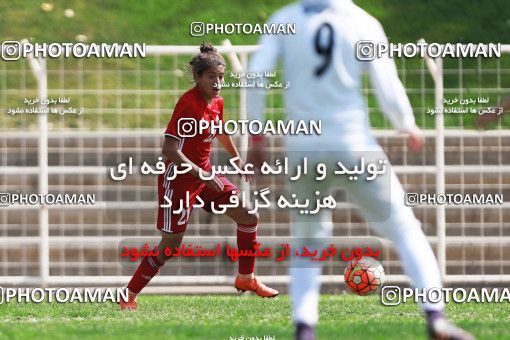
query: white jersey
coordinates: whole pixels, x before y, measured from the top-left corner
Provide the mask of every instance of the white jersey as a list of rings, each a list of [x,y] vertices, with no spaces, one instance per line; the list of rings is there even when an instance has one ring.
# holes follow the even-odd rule
[[[289,87],[284,90],[285,109],[289,119],[296,120],[322,120],[323,135],[334,137],[348,136],[352,142],[352,136],[362,134],[370,138],[369,121],[365,101],[361,92],[361,83],[363,72],[368,71],[374,89],[384,113],[398,130],[408,132],[414,125],[414,118],[409,101],[401,82],[398,77],[394,61],[388,57],[377,58],[372,61],[361,61],[356,58],[356,42],[364,40],[373,41],[377,43],[388,41],[379,22],[349,0],[323,0],[324,6],[322,10],[307,7],[306,1],[292,4],[278,11],[270,18],[269,23],[295,23],[297,34],[281,35],[264,35],[260,41],[261,47],[250,60],[249,72],[261,72],[274,70],[279,59],[283,60],[283,77],[285,82],[289,82]],[[248,114],[250,119],[261,119],[265,101],[259,90],[250,90],[248,97]]]
[[[367,111],[361,91],[362,73],[368,72],[377,97],[384,113],[398,130],[409,131],[414,127],[414,119],[409,101],[397,74],[394,61],[386,57],[367,61],[357,61],[355,54],[356,43],[364,39],[379,43],[388,41],[379,22],[348,0],[306,0],[302,2],[288,6],[279,11],[270,19],[270,23],[296,23],[296,35],[265,35],[261,41],[261,49],[253,55],[248,72],[273,71],[279,58],[283,61],[283,79],[291,85],[284,90],[285,107],[289,120],[322,120],[322,136],[293,136],[286,139],[290,169],[295,169],[307,156],[309,166],[321,162],[328,169],[335,169],[339,160],[350,170],[364,157],[371,163],[386,158],[370,131]],[[403,204],[404,191],[394,171],[388,162],[389,170],[370,182],[335,175],[317,180],[316,172],[312,172],[296,181],[287,181],[288,189],[300,199],[315,200],[317,191],[324,194],[334,187],[343,186],[349,200],[359,207],[359,211],[377,234],[392,241],[402,260],[403,267],[417,289],[441,288],[441,276],[432,250],[411,208]],[[292,258],[290,269],[290,293],[292,298],[293,320],[295,324],[315,325],[318,319],[321,266],[310,266],[303,257]],[[303,214],[296,209],[291,209],[292,235],[298,242],[315,247],[318,241],[328,239],[332,233],[332,210],[322,208],[317,215]],[[248,88],[248,118],[261,120],[265,100],[258,89]],[[428,302],[421,305],[424,311],[442,311],[444,302],[434,303]]]

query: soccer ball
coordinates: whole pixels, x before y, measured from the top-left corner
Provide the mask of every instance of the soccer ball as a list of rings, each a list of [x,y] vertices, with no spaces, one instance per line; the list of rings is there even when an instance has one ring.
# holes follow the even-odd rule
[[[384,282],[385,274],[382,265],[372,257],[364,257],[359,260],[352,260],[345,269],[344,274],[344,280],[348,288],[357,295],[367,295],[376,291]]]

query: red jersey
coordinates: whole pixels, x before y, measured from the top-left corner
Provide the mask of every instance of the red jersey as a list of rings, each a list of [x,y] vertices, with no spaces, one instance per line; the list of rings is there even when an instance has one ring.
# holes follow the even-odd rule
[[[210,155],[211,149],[211,143],[216,134],[211,134],[209,130],[199,133],[198,128],[200,120],[223,122],[223,98],[219,97],[213,98],[211,105],[206,102],[197,85],[194,88],[186,92],[178,101],[175,107],[170,121],[167,126],[165,133],[166,137],[176,138],[179,142],[179,148],[188,159],[204,170],[211,171]],[[197,133],[193,136],[183,137],[185,131],[187,135],[192,135],[189,130],[184,128],[183,121],[187,124],[195,124]],[[167,161],[167,167],[172,161]]]

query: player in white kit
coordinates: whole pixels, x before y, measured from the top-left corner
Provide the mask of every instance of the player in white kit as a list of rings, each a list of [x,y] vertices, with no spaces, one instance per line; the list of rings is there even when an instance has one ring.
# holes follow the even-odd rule
[[[372,160],[385,155],[370,130],[368,115],[361,89],[362,74],[367,71],[382,109],[397,130],[408,135],[408,144],[411,150],[419,151],[424,143],[421,130],[417,127],[407,95],[398,77],[394,61],[387,56],[369,61],[360,61],[356,56],[356,43],[363,40],[387,44],[387,39],[379,22],[349,0],[306,0],[286,6],[271,17],[267,23],[296,24],[296,34],[262,36],[260,43],[261,47],[250,60],[249,72],[273,71],[279,58],[283,61],[283,79],[290,84],[284,91],[285,107],[289,120],[322,120],[322,134],[317,136],[286,136],[286,145],[291,162],[298,163],[300,156],[306,156],[310,162],[327,162],[328,169],[340,160],[347,166],[357,164],[363,155]],[[410,208],[404,205],[404,191],[391,167],[387,174],[372,182],[348,180],[344,177],[329,178],[321,184],[309,179],[295,183],[293,193],[313,197],[316,190],[324,192],[325,187],[343,186],[352,202],[357,205],[376,233],[394,242],[407,274],[416,288],[442,288],[437,261],[417,219]],[[314,339],[318,313],[321,268],[302,264],[295,260],[290,269],[291,281],[290,288],[297,339]],[[332,228],[331,211],[322,210],[315,218],[292,211],[292,237],[311,240],[330,237]],[[429,334],[432,339],[472,339],[472,336],[446,321],[443,311],[444,303],[425,303],[420,304],[427,317]],[[248,92],[248,114],[250,119],[263,120],[264,94],[262,90],[251,88]],[[257,151],[257,142],[251,147]]]

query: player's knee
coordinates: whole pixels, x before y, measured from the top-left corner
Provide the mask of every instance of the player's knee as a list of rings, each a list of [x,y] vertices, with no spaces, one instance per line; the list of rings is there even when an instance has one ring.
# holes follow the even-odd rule
[[[172,257],[172,253],[176,247],[180,247],[184,233],[180,233],[176,234],[173,234],[169,236],[163,236],[158,246],[159,253],[157,257],[160,262],[164,263]]]
[[[259,216],[258,212],[252,213],[247,212],[250,210],[246,209],[244,212],[243,217],[243,221],[239,222],[245,224],[258,224],[259,222]]]
[[[172,254],[174,250],[175,247],[169,246],[164,246],[160,251],[157,258],[162,263],[164,263],[171,258],[172,258],[173,255]],[[179,245],[176,246],[179,247]]]
[[[256,212],[252,214],[247,211],[249,211],[248,209],[244,209],[241,214],[240,213],[238,217],[236,220],[237,223],[241,224],[245,224],[249,225],[258,224],[259,218],[259,216],[257,212]]]
[[[249,213],[250,209],[246,207],[238,207],[240,208],[235,208],[235,209],[228,212],[228,216],[233,219],[236,223],[241,224],[258,224],[259,218],[259,216],[257,212],[253,213]]]
[[[157,257],[157,258],[159,262],[165,264],[167,260],[171,258],[171,256],[168,256],[168,257],[164,255],[165,254],[160,252]]]

